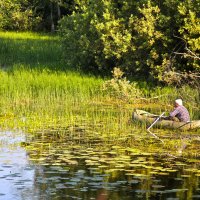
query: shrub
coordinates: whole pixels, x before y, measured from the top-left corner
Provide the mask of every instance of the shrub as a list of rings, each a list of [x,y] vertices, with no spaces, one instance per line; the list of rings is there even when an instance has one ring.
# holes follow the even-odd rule
[[[127,101],[135,99],[140,97],[141,95],[141,91],[137,88],[137,84],[135,83],[131,83],[124,77],[123,76],[124,73],[120,70],[120,68],[115,67],[112,72],[113,76],[114,77],[110,80],[104,82],[103,86],[103,90],[109,93],[112,97]]]

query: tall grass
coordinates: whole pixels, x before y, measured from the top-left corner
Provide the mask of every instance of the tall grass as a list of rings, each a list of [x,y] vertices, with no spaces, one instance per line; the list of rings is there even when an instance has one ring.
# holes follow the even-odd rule
[[[2,116],[13,116],[10,126],[15,127],[29,123],[29,126],[39,126],[58,125],[67,126],[71,124],[87,124],[87,126],[95,127],[97,130],[110,135],[119,135],[123,133],[131,132],[133,127],[128,124],[133,110],[139,106],[135,101],[128,102],[119,100],[102,91],[101,89],[104,79],[100,78],[70,69],[66,68],[64,62],[62,62],[62,50],[57,36],[32,33],[24,33],[0,32],[0,112]],[[149,89],[148,84],[141,89],[143,97],[140,101],[140,108],[147,106],[156,108],[157,112],[172,108],[173,100],[178,97],[182,97],[187,98],[185,102],[192,113],[199,109],[197,102],[199,102],[199,91],[193,90],[189,88],[185,87],[178,89],[171,87],[157,88]],[[14,118],[26,117],[26,122],[18,120],[17,125]]]
[[[80,74],[73,72],[68,73],[62,72],[49,71],[49,70],[38,71],[34,69],[29,70],[27,69],[19,68],[14,70],[10,73],[3,71],[0,72],[1,80],[0,78],[0,83],[1,105],[3,104],[5,105],[1,107],[6,107],[7,111],[9,106],[11,108],[16,105],[16,109],[23,105],[27,109],[31,107],[33,108],[39,106],[43,107],[39,111],[49,109],[49,107],[53,105],[57,107],[63,105],[63,109],[77,103],[78,104],[82,103],[83,105],[100,95],[100,88],[102,81],[102,79],[86,76],[81,76]]]
[[[82,116],[86,105],[101,98],[101,92],[100,88],[103,80],[97,77],[86,75],[71,69],[66,69],[64,64],[62,61],[62,51],[60,47],[59,39],[57,36],[31,33],[0,32],[0,102],[0,107],[1,115],[7,115],[12,114],[15,116],[40,116],[40,119],[44,120],[49,117],[56,118],[63,116],[73,120],[81,115],[74,113],[82,111]]]

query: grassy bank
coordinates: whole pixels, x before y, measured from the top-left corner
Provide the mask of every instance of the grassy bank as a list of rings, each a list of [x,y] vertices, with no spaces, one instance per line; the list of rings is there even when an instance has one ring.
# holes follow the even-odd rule
[[[4,69],[17,68],[21,65],[25,66],[25,68],[50,69],[60,69],[63,67],[61,58],[62,52],[60,46],[59,39],[57,36],[42,34],[33,33],[27,32],[23,33],[7,32],[0,32],[0,66]]]
[[[38,120],[38,127],[42,123],[47,123],[48,119],[55,124],[68,121],[68,124],[78,121],[87,121],[91,124],[99,123],[101,121],[105,121],[102,123],[112,124],[113,131],[119,130],[123,131],[120,127],[126,128],[127,121],[130,119],[132,111],[136,108],[142,108],[154,110],[158,113],[172,109],[172,103],[175,98],[181,97],[185,100],[185,104],[188,108],[193,118],[198,117],[199,103],[199,91],[185,86],[179,89],[171,87],[152,87],[148,87],[148,83],[139,84],[140,96],[136,98],[131,96],[127,99],[123,97],[112,95],[112,91],[103,91],[102,86],[105,80],[91,75],[87,75],[79,71],[65,68],[65,64],[62,60],[62,50],[59,43],[59,39],[57,36],[31,33],[0,32],[0,110],[2,116],[13,116],[17,118],[26,117],[34,118],[31,123]],[[111,87],[118,87],[119,93],[121,88],[116,85]],[[128,85],[121,85],[124,87]]]
[[[184,135],[178,131],[162,130],[151,130],[162,139],[164,143],[148,134],[146,130],[146,124],[132,123],[131,119],[133,110],[137,108],[141,108],[147,110],[151,110],[158,114],[164,111],[167,112],[173,108],[173,100],[178,97],[184,98],[185,104],[188,108],[193,118],[198,118],[199,110],[199,91],[186,86],[178,89],[174,87],[149,87],[147,83],[135,83],[131,87],[137,91],[139,95],[137,97],[126,92],[131,83],[122,78],[118,80],[111,79],[108,83],[109,90],[103,90],[104,79],[78,71],[70,69],[64,69],[65,65],[61,60],[61,51],[58,38],[55,36],[43,35],[30,33],[0,33],[0,67],[0,123],[1,129],[23,130],[27,133],[33,133],[42,137],[42,142],[45,137],[50,145],[54,141],[69,140],[74,143],[84,142],[88,147],[92,146],[96,146],[101,149],[104,146],[117,146],[139,152],[139,154],[144,152],[162,155],[175,155],[180,156],[179,149],[186,145],[187,149],[181,155],[188,157],[196,157],[198,150],[195,141],[184,139]],[[7,51],[3,50],[5,44],[7,45]],[[185,135],[191,135],[186,132]]]

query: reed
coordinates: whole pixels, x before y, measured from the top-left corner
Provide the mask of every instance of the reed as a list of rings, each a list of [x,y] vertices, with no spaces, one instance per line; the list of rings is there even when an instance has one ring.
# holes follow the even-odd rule
[[[5,116],[0,121],[2,126],[9,127],[21,127],[26,126],[33,130],[40,127],[45,128],[49,126],[60,126],[69,127],[84,126],[111,137],[116,139],[119,135],[123,136],[133,131],[138,126],[130,123],[132,111],[138,107],[137,101],[128,101],[132,98],[118,98],[110,93],[102,90],[103,83],[105,83],[104,79],[91,75],[87,75],[81,72],[65,66],[62,60],[62,50],[59,43],[59,37],[52,35],[29,33],[0,32],[0,110],[1,116]],[[178,89],[173,87],[162,87],[149,88],[147,84],[142,86],[138,92],[143,98],[139,99],[140,107],[146,106],[148,101],[143,101],[143,99],[149,100],[149,108],[154,105],[152,109],[156,109],[158,112],[171,109],[173,100],[179,96],[187,98],[185,102],[193,116],[199,108],[199,91],[187,87],[183,87]],[[125,85],[120,86],[126,91],[124,86],[129,86],[128,81],[124,81]],[[191,94],[193,99],[189,98]]]

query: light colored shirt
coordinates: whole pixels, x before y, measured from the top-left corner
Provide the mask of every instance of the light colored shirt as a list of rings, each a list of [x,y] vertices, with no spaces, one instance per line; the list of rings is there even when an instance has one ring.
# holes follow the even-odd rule
[[[188,110],[183,106],[179,106],[177,107],[171,112],[169,116],[172,117],[177,117],[180,121],[185,122],[191,121],[190,120],[190,118]]]

